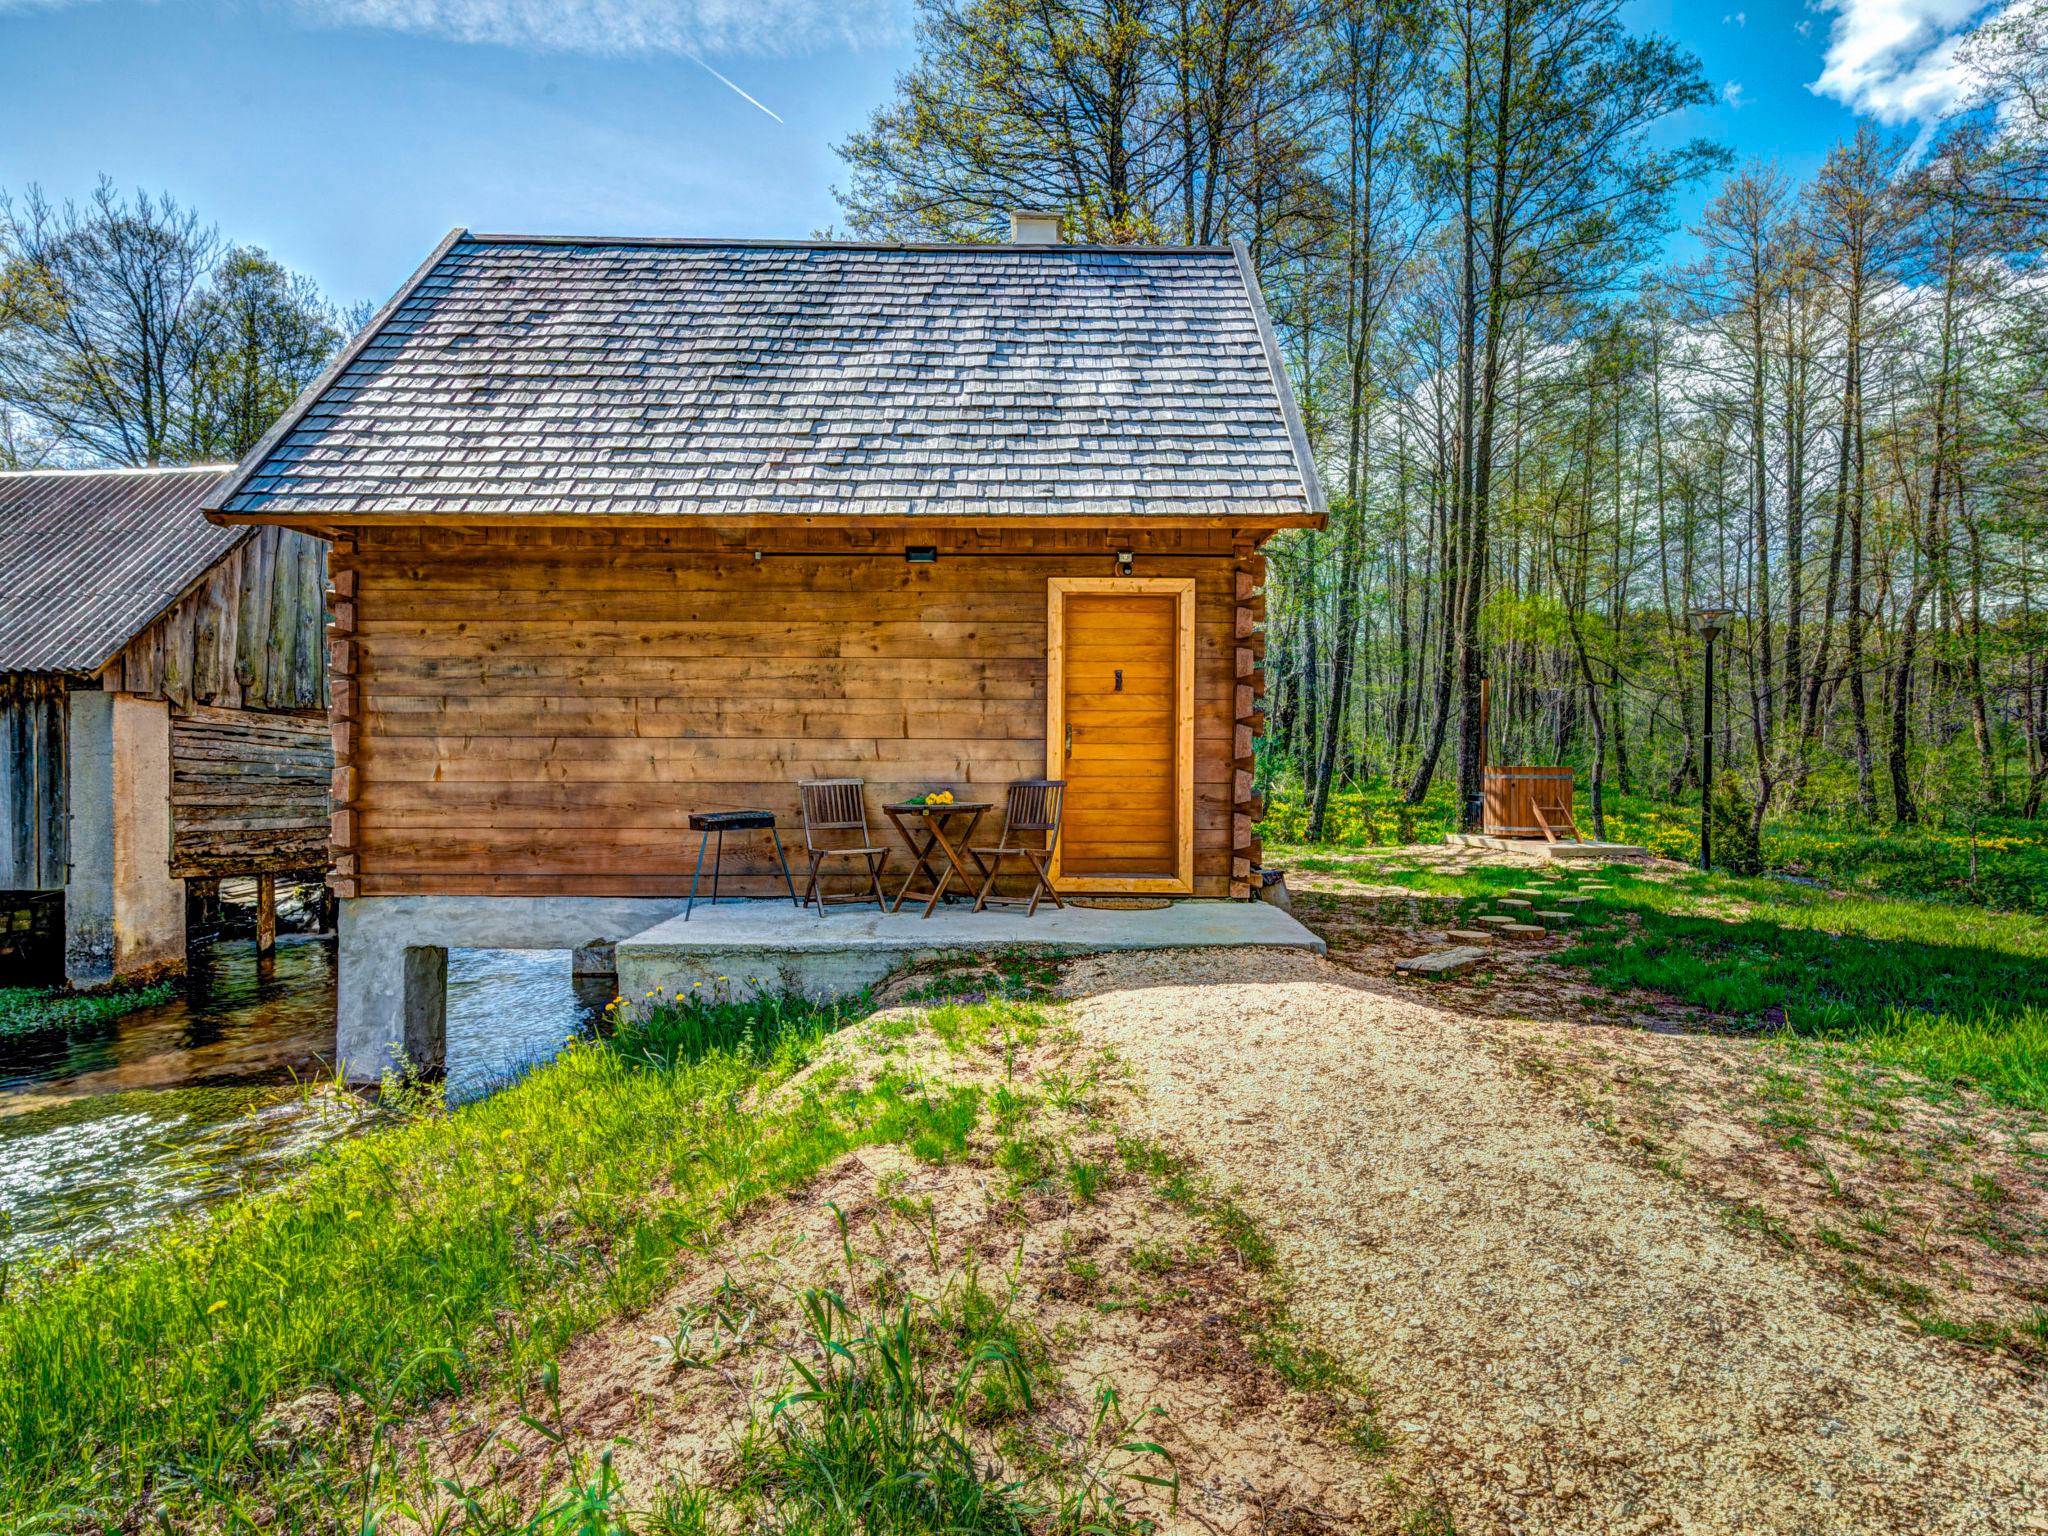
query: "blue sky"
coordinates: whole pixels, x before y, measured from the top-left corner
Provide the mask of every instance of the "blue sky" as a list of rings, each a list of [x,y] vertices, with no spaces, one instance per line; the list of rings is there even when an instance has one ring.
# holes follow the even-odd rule
[[[0,0],[0,189],[39,182],[54,196],[84,194],[103,171],[124,185],[169,190],[241,240],[313,275],[340,302],[382,301],[447,229],[800,237],[836,219],[830,188],[842,172],[829,147],[860,124],[910,57],[908,0]],[[1633,0],[1632,16],[1690,46],[1725,99],[1686,126],[1805,177],[1862,113],[1908,131],[1954,99],[1946,42],[1980,13],[1979,0],[1748,0]]]

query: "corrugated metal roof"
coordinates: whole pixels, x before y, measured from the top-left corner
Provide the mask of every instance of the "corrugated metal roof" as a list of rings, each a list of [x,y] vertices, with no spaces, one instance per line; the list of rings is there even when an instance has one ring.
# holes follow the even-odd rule
[[[108,661],[247,535],[249,530],[216,526],[200,510],[225,478],[222,465],[193,468],[140,470],[64,470],[0,473],[0,671],[94,671]]]
[[[225,513],[347,521],[379,517],[960,515],[1302,519],[1322,507],[1264,308],[1242,248],[940,247],[537,239],[456,232],[239,471]]]

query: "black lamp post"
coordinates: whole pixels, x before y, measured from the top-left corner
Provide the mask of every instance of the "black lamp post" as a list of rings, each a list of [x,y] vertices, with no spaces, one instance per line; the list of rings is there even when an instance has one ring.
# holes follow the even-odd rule
[[[1715,641],[1725,630],[1736,611],[1728,608],[1703,607],[1692,610],[1690,616],[1693,626],[1705,641],[1705,668],[1702,728],[1702,746],[1700,864],[1702,871],[1711,870],[1711,799],[1713,783],[1714,679]]]

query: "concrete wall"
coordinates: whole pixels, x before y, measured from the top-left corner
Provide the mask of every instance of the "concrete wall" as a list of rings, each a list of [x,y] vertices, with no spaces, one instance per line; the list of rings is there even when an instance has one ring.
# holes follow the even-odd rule
[[[422,1072],[437,1072],[445,1067],[445,972],[447,948],[577,949],[594,941],[613,941],[642,932],[683,910],[680,898],[389,896],[345,898],[339,903],[336,1060],[348,1082],[374,1082],[401,1061]]]
[[[139,979],[182,968],[185,944],[183,887],[169,873],[171,845],[169,708],[163,703],[105,691],[81,690],[70,692],[70,870],[66,885],[65,972],[73,987]]]

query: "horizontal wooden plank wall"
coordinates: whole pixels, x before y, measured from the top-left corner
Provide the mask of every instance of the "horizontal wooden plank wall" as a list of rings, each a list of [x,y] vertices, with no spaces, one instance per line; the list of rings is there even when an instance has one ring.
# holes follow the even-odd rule
[[[328,722],[318,717],[194,706],[171,715],[172,876],[182,878],[325,869],[328,863],[329,793],[333,762]]]
[[[293,530],[263,527],[215,566],[201,583],[135,638],[101,675],[104,687],[167,701],[180,709],[197,704],[228,708],[323,711],[327,703],[323,633],[325,614],[325,541]]]
[[[814,529],[361,529],[346,531],[332,548],[336,886],[340,894],[682,894],[697,850],[688,812],[761,806],[779,812],[792,842],[801,838],[794,783],[799,777],[853,775],[869,780],[869,804],[941,784],[998,801],[1007,781],[1043,772],[1047,577],[1114,574],[1116,549],[1135,550],[1137,574],[1196,579],[1196,894],[1242,893],[1244,791],[1239,766],[1245,645],[1238,602],[1247,546],[1226,524],[1216,530]],[[743,874],[737,888],[767,895],[773,854],[746,839],[728,840],[728,870]],[[937,564],[907,564],[904,544],[937,544]]]
[[[60,675],[0,673],[0,890],[61,890],[68,877],[67,680]]]

